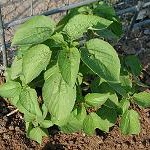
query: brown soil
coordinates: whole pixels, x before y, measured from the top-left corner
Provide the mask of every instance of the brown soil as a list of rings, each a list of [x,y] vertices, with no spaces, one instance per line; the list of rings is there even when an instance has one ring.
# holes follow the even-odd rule
[[[100,133],[100,135],[91,136],[87,136],[83,133],[79,133],[69,134],[68,135],[61,133],[54,129],[52,129],[51,134],[51,136],[43,139],[43,143],[40,145],[33,141],[28,139],[25,134],[24,123],[20,113],[18,112],[8,117],[6,117],[6,113],[7,114],[15,108],[11,107],[8,107],[6,102],[5,101],[1,99],[0,102],[0,123],[1,121],[0,128],[0,149],[3,150],[29,150],[27,149],[34,150],[88,150],[111,150],[109,149],[116,150],[148,150],[150,145],[150,109],[137,109],[141,117],[141,121],[142,127],[141,132],[139,135],[133,136],[135,135],[129,136],[123,136],[120,132],[118,126],[118,124],[115,125],[112,130],[108,134],[104,134]]]

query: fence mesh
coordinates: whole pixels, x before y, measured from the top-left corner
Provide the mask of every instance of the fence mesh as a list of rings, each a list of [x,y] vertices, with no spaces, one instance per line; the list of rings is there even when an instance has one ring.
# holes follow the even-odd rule
[[[71,3],[74,3],[79,1],[77,0],[2,0],[1,3],[1,13],[2,17],[3,25],[8,24],[16,20],[18,20],[24,18],[28,16],[37,15],[52,9],[63,6],[68,5]],[[8,65],[11,64],[13,57],[15,52],[13,48],[9,48],[16,26],[12,26],[14,27],[11,27],[4,29],[5,43],[7,50],[7,59]],[[51,16],[55,21],[59,20],[64,13],[60,13],[52,16]],[[1,52],[0,57],[0,63],[2,67],[4,64],[4,53]],[[0,42],[1,44],[5,44],[1,42]],[[3,67],[0,68],[1,69],[3,69]]]

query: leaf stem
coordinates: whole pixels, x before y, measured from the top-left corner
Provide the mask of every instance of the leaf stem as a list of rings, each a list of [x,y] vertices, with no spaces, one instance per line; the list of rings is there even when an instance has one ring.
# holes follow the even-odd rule
[[[76,85],[77,87],[77,101],[79,102],[83,102],[84,100],[82,93],[82,90],[80,85],[79,82],[78,77],[77,79]]]

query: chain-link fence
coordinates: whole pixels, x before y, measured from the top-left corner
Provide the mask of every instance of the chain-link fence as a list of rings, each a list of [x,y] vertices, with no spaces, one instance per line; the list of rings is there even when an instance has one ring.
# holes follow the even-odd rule
[[[53,15],[51,16],[54,20],[58,21],[61,16],[69,9],[85,5],[99,0],[0,0],[0,5],[1,9],[0,14],[0,52],[0,70],[4,70],[8,64],[12,63],[11,59],[13,58],[14,54],[14,49],[10,47],[11,40],[13,36],[15,27],[19,24],[20,24],[27,20],[31,17],[35,15],[41,14],[48,15],[46,16]],[[129,35],[133,28],[138,28],[143,26],[144,25],[150,24],[150,1],[148,0],[143,0],[139,1],[135,0],[106,0],[112,3],[115,7],[118,15],[121,18],[129,20],[127,24],[126,25],[126,21],[124,21],[124,26],[126,27],[126,31],[125,38]]]
[[[0,70],[4,70],[7,65],[11,63],[14,55],[14,49],[12,48],[10,48],[11,41],[14,34],[15,29],[18,24],[20,24],[19,21],[25,18],[27,18],[31,16],[41,14],[47,12],[48,10],[52,10],[55,8],[63,7],[69,5],[70,3],[79,2],[76,0],[33,0],[2,0],[1,3],[1,26],[1,38],[0,42],[1,46],[0,65],[1,66]],[[62,12],[63,13],[55,14],[52,16],[54,20],[58,20],[64,13]],[[16,24],[15,22],[17,21],[18,23]]]

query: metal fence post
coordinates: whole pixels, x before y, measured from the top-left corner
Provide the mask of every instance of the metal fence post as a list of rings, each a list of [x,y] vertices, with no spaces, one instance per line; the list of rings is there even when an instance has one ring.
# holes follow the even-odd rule
[[[33,0],[31,0],[31,17],[33,14]]]
[[[5,40],[5,36],[4,32],[3,23],[1,11],[1,4],[0,6],[0,44],[1,42],[0,49],[1,53],[2,51],[3,59],[3,66],[4,68],[3,69],[5,70],[7,66],[7,60],[6,49]]]

